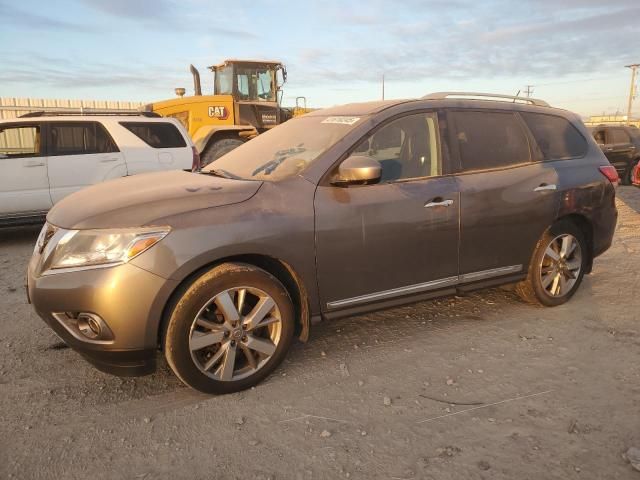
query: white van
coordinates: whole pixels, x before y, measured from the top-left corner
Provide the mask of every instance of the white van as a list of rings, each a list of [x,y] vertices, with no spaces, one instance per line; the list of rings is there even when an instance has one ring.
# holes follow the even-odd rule
[[[55,115],[42,112],[34,112],[15,119],[0,120],[0,224],[15,224],[42,218],[53,205],[67,195],[90,185],[112,179],[136,174],[161,170],[197,170],[200,165],[199,156],[188,134],[176,119],[159,117],[152,114]]]

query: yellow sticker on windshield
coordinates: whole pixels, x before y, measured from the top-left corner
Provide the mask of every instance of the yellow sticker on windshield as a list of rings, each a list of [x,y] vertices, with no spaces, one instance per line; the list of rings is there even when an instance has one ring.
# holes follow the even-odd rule
[[[360,120],[360,117],[344,116],[329,116],[320,123],[340,124],[349,125],[353,125]]]

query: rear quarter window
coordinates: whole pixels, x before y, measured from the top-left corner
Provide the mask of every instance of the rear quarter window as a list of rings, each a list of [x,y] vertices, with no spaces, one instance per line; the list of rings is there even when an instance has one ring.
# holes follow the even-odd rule
[[[176,127],[176,126],[170,123],[152,122],[120,122],[121,125],[153,148],[177,148],[186,147],[186,143],[183,137]]]
[[[579,131],[565,118],[553,115],[542,114],[526,112],[522,112],[521,115],[533,135],[545,161],[581,157],[585,155],[587,150],[587,141]]]

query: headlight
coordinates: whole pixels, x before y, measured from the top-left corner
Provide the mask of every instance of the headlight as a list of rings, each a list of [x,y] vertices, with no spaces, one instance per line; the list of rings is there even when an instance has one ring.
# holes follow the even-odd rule
[[[153,227],[151,228],[130,229],[70,230],[66,231],[58,230],[58,240],[45,262],[46,273],[56,273],[62,269],[86,269],[113,266],[127,262],[151,247],[164,238],[169,232],[169,227]]]

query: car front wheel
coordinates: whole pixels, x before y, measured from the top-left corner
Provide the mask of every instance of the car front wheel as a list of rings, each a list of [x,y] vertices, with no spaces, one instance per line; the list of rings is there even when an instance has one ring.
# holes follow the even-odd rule
[[[567,302],[577,290],[583,278],[587,263],[588,250],[582,231],[569,221],[562,221],[551,227],[541,238],[536,247],[530,264],[527,279],[517,285],[516,292],[526,301],[547,306],[556,306]]]
[[[227,263],[214,268],[197,278],[182,294],[175,304],[168,323],[164,344],[167,361],[174,372],[186,385],[206,393],[230,393],[254,386],[270,374],[283,360],[292,341],[294,330],[294,310],[289,294],[278,280],[267,272],[251,265],[236,263]]]

